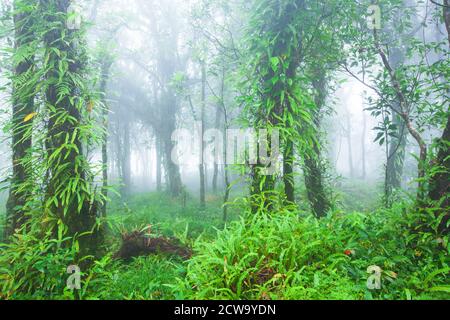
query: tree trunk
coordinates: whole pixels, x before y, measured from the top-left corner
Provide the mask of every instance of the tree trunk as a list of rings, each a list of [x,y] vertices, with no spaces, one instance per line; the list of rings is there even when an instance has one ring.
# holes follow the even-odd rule
[[[438,203],[441,210],[438,210],[437,215],[444,213],[445,214],[440,223],[439,228],[439,232],[448,232],[450,228],[446,225],[450,219],[450,210],[449,212],[450,204],[450,114],[448,117],[446,126],[441,138],[438,142],[438,152],[436,157],[433,162],[434,169],[438,169],[435,174],[431,176],[429,183],[429,198]]]
[[[162,169],[162,152],[161,139],[158,137],[156,137],[156,184],[156,188],[159,193],[162,189],[161,181],[162,175],[161,171]]]
[[[363,126],[362,131],[361,140],[362,166],[362,179],[365,180],[367,175],[366,168],[366,146],[367,122],[366,115],[364,110],[362,110]]]
[[[330,208],[330,202],[326,193],[324,182],[323,173],[325,169],[322,164],[322,159],[320,143],[320,128],[321,116],[324,107],[326,94],[326,80],[323,73],[318,73],[315,80],[313,82],[313,86],[315,90],[315,99],[316,109],[314,112],[313,118],[314,122],[315,140],[309,154],[305,154],[304,161],[305,184],[308,197],[311,207],[316,217],[319,218],[325,216]]]
[[[429,183],[429,194],[430,199],[438,203],[441,209],[436,212],[436,216],[444,215],[439,225],[438,231],[445,234],[449,233],[450,227],[448,225],[450,218],[450,170],[450,113],[447,118],[447,123],[441,138],[438,142],[438,152],[436,157],[433,162],[435,168],[439,168],[434,175],[431,176]],[[444,0],[443,17],[448,35],[449,48],[450,46],[450,0]]]
[[[200,140],[200,162],[199,166],[200,182],[200,208],[203,209],[205,208],[205,168],[204,157],[203,153],[205,145],[203,140],[203,136],[205,129],[205,119],[206,97],[206,67],[204,62],[202,62],[201,70],[202,76],[201,74],[202,79],[201,100],[201,117]]]
[[[387,172],[386,173],[386,198],[389,200],[391,197],[393,190],[398,190],[401,188],[401,184],[403,172],[403,169],[406,151],[406,142],[407,138],[405,125],[402,119],[398,115],[394,114],[393,117],[393,122],[397,127],[396,133],[396,137],[391,137],[386,168]]]
[[[109,110],[108,105],[106,99],[106,94],[107,84],[109,80],[109,75],[112,62],[108,60],[102,63],[101,71],[101,75],[100,92],[102,96],[101,100],[103,105],[102,116],[104,133],[102,143],[102,181],[103,179],[102,193],[105,199],[101,209],[102,215],[105,218],[107,214],[107,207],[108,187],[108,140],[109,132],[108,134],[109,124]]]
[[[89,163],[83,152],[83,146],[79,133],[83,125],[82,108],[86,108],[87,101],[83,101],[82,93],[85,88],[80,87],[81,81],[73,81],[74,77],[81,79],[86,72],[85,68],[86,54],[84,50],[85,44],[78,31],[67,29],[67,17],[70,0],[53,0],[45,2],[45,9],[48,15],[49,26],[45,35],[44,40],[47,51],[49,70],[46,76],[47,80],[50,84],[47,89],[45,97],[49,115],[47,126],[47,137],[46,142],[48,177],[46,204],[45,210],[55,215],[66,225],[69,236],[77,236],[80,248],[80,256],[96,254],[101,236],[95,227],[98,209],[98,204],[93,193],[90,183]],[[68,68],[65,73],[61,73],[58,67],[67,63]]]
[[[14,73],[12,99],[12,174],[10,185],[9,197],[7,203],[7,224],[4,232],[7,239],[18,228],[25,222],[24,208],[28,195],[26,189],[18,187],[28,181],[28,175],[24,161],[32,146],[32,120],[24,124],[24,118],[32,113],[34,109],[34,99],[33,92],[34,88],[26,85],[21,85],[16,79],[23,78],[25,74],[32,71],[34,64],[34,56],[23,58],[18,64],[14,66]],[[33,23],[30,12],[21,13],[17,12],[14,16],[15,40],[15,51],[30,45],[34,38],[32,30]],[[14,6],[16,11],[20,5],[24,5],[28,1],[15,1]]]
[[[129,120],[125,118],[122,129],[121,150],[121,174],[122,184],[121,193],[122,197],[126,198],[130,195],[131,185],[131,161],[130,156],[131,158],[130,134],[130,125]]]
[[[296,12],[302,8],[304,1],[298,0],[283,6],[281,2],[274,3],[274,10],[279,12],[273,17],[272,21],[267,21],[261,26],[265,31],[272,23],[271,32],[277,34],[275,42],[270,44],[269,48],[262,53],[261,63],[259,73],[261,75],[260,86],[264,89],[260,91],[260,100],[265,108],[268,102],[273,102],[273,106],[268,114],[263,110],[258,110],[253,116],[256,121],[257,128],[269,126],[274,129],[295,125],[291,120],[294,114],[288,97],[292,94],[292,87],[284,85],[281,81],[272,82],[278,78],[285,78],[296,82],[296,74],[300,61],[301,44],[295,45],[291,33],[287,33],[285,38],[285,27],[294,19]],[[252,212],[256,212],[262,204],[265,210],[272,211],[274,198],[270,193],[275,191],[276,178],[275,174],[262,176],[259,171],[263,166],[259,164],[252,167],[251,201],[263,198],[264,203],[252,202]],[[292,136],[281,130],[281,138],[283,157],[283,173],[284,193],[288,203],[294,203],[294,172],[295,144]],[[289,53],[289,57],[283,58],[288,62],[286,67],[273,66],[268,68],[272,61],[264,61],[275,58],[282,57]],[[271,153],[272,146],[269,142],[267,150]],[[270,52],[270,56],[264,56]],[[287,119],[282,121],[279,119]]]
[[[212,189],[214,194],[217,194],[218,190],[218,186],[219,168],[219,164],[215,161],[213,169]],[[218,105],[216,109],[215,122],[215,129],[219,129],[221,125],[221,115],[220,110]]]
[[[283,177],[285,193],[287,203],[291,203],[291,204],[295,202],[294,187],[294,161],[295,157],[294,152],[294,144],[292,139],[288,139],[285,144],[286,144],[284,149],[283,158]]]
[[[379,41],[376,29],[373,30],[374,35],[375,45],[383,63],[384,67],[387,71],[389,75],[393,90],[395,91],[397,97],[400,110],[397,112],[404,122],[408,131],[418,144],[420,149],[418,168],[418,184],[417,199],[419,202],[423,200],[424,194],[423,181],[424,183],[425,171],[424,167],[427,159],[427,144],[415,127],[411,119],[409,112],[410,105],[407,98],[403,92],[399,81],[392,67],[386,54],[381,47]]]
[[[348,110],[346,108],[346,133],[347,141],[348,161],[350,177],[352,178],[355,176],[354,171],[353,158],[352,143],[352,131],[351,120],[350,118],[351,116]]]
[[[172,197],[177,197],[181,195],[183,188],[179,166],[172,161],[172,151],[175,146],[171,139],[173,133],[176,128],[176,116],[178,109],[176,93],[172,87],[171,82],[179,67],[176,62],[179,61],[178,52],[178,42],[179,32],[175,23],[164,28],[157,24],[159,17],[154,9],[155,4],[149,0],[150,29],[154,37],[155,43],[155,47],[157,50],[157,66],[160,84],[162,85],[161,90],[161,96],[159,100],[161,108],[161,117],[164,122],[164,127],[160,128],[161,134],[163,156],[165,170],[166,180],[169,192]],[[176,9],[172,2],[161,2],[160,7],[161,11],[173,16],[176,14]]]
[[[392,192],[401,188],[401,182],[406,151],[405,151],[407,139],[406,135],[407,133],[404,121],[402,119],[399,115],[392,113],[392,123],[397,126],[395,137],[392,137],[389,146],[388,157],[386,167],[386,178],[385,189],[387,202],[390,203]],[[389,62],[394,70],[400,67],[400,65],[405,61],[405,55],[402,48],[391,48],[389,55]],[[394,108],[398,110],[400,107],[400,102],[398,98],[393,103],[395,104]]]
[[[162,130],[163,138],[164,164],[166,176],[167,177],[166,182],[168,185],[168,190],[171,196],[174,197],[181,195],[182,189],[181,175],[180,174],[179,166],[172,161],[172,150],[174,149],[175,145],[172,139],[172,134],[175,129],[176,121],[176,97],[170,92],[166,94],[165,105],[167,110],[164,110],[167,114],[165,127]]]

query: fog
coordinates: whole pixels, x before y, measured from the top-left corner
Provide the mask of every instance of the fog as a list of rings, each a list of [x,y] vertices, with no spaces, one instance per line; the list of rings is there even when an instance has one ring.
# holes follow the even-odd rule
[[[168,180],[168,168],[164,164],[169,153],[162,150],[161,143],[168,136],[166,130],[184,129],[193,130],[198,119],[202,102],[202,69],[198,62],[204,54],[213,56],[224,49],[222,40],[235,45],[246,27],[241,23],[248,13],[241,2],[224,1],[213,4],[205,1],[167,0],[162,1],[146,0],[80,1],[82,17],[91,23],[88,34],[91,57],[97,64],[99,72],[105,64],[105,54],[112,61],[112,65],[103,76],[107,77],[106,98],[103,103],[108,107],[108,174],[113,184],[119,187],[124,185],[132,192],[143,192],[163,188]],[[372,90],[342,70],[335,77],[327,98],[328,113],[323,121],[325,138],[322,142],[325,147],[332,174],[335,178],[364,180],[375,184],[383,181],[386,162],[386,147],[374,141],[377,134],[373,129],[381,120],[366,109],[368,96],[378,99]],[[207,86],[205,92],[205,129],[215,128],[224,131],[223,115],[219,110],[218,93],[222,89],[228,113],[228,125],[233,128],[246,128],[239,121],[241,107],[238,99],[239,93],[233,86],[233,68],[229,67],[223,83],[219,83],[221,70],[215,70],[214,75],[206,74]],[[181,183],[194,193],[199,189],[198,165],[194,162],[180,164]],[[415,161],[408,151],[417,151],[416,145],[409,138],[403,178],[404,185],[417,175]],[[2,177],[9,175],[4,170],[10,167],[10,148],[7,136],[2,135],[0,158]],[[207,163],[205,173],[207,188],[212,188],[215,167],[213,163]],[[7,92],[3,92],[1,98],[3,120],[10,116]],[[224,167],[219,165],[217,181],[220,188],[224,187]],[[92,161],[101,163],[101,150],[89,150]],[[419,9],[418,20],[428,13],[423,5],[415,4]],[[229,64],[233,63],[233,50],[239,51],[240,47],[229,49]],[[416,37],[436,37],[434,31],[426,32]],[[425,133],[429,140],[439,134],[436,130]],[[233,173],[233,180],[239,179],[239,173]],[[2,85],[7,81],[2,73]]]

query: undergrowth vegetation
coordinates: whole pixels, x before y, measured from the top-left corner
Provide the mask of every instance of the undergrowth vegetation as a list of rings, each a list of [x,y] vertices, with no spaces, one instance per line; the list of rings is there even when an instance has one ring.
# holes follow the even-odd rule
[[[336,212],[320,221],[306,213],[280,212],[276,215],[261,214],[234,223],[227,229],[219,232],[215,243],[199,242],[195,245],[196,254],[189,263],[186,279],[179,282],[180,288],[184,288],[185,298],[250,299],[413,299],[450,297],[448,254],[450,247],[447,239],[437,238],[430,224],[430,231],[413,230],[421,214],[409,210],[405,205],[399,205],[389,210],[379,210],[369,214]],[[381,290],[368,290],[367,285],[367,268],[373,264],[382,268]]]
[[[42,239],[37,249],[36,241],[23,237],[8,245],[2,246],[0,286],[5,298],[102,299],[444,299],[450,297],[448,278],[450,271],[448,255],[450,248],[448,237],[437,237],[434,215],[425,211],[417,212],[412,209],[412,204],[399,202],[390,209],[380,209],[367,213],[337,210],[319,221],[306,211],[282,209],[275,214],[260,212],[252,216],[239,206],[232,209],[234,219],[225,228],[215,198],[210,197],[205,211],[198,210],[194,201],[188,200],[185,205],[159,193],[136,195],[125,204],[117,199],[112,204],[108,227],[107,254],[82,275],[82,290],[69,290],[65,288],[67,266],[73,263],[76,251],[75,246],[64,246],[63,241],[72,241],[63,237],[59,241]],[[137,257],[127,262],[114,259],[113,254],[120,246],[120,230],[130,230],[152,224],[154,233],[177,237],[185,244],[193,247],[193,255],[188,261],[173,255],[161,254]],[[378,266],[382,269],[380,290],[371,290],[367,288],[368,266]]]

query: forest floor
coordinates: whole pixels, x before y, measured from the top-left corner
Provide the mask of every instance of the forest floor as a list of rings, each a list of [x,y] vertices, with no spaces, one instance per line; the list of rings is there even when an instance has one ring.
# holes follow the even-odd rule
[[[280,211],[274,216],[262,215],[240,219],[244,214],[243,204],[230,205],[226,229],[222,214],[222,196],[208,195],[205,209],[200,211],[197,197],[189,196],[185,199],[173,199],[162,193],[155,192],[131,195],[127,200],[114,198],[109,206],[108,231],[106,240],[107,254],[84,276],[83,289],[74,296],[70,291],[46,293],[42,292],[17,298],[97,299],[326,299],[450,299],[448,240],[437,239],[432,232],[411,232],[412,219],[417,219],[417,214],[408,210],[409,204],[401,202],[389,209],[383,209],[376,184],[369,185],[358,181],[346,181],[335,187],[336,210],[328,217],[318,220],[312,216],[304,201],[300,201],[298,212]],[[187,259],[172,253],[163,253],[138,256],[126,261],[113,258],[121,246],[123,233],[140,230],[165,239],[178,239],[182,245],[193,250],[192,258]],[[367,289],[368,266],[380,266],[382,288],[378,290]],[[243,193],[234,193],[232,199],[239,199]]]
[[[121,262],[112,268],[100,269],[108,275],[108,290],[98,297],[99,289],[95,289],[93,297],[88,295],[84,298],[133,299],[240,299],[244,298],[257,299],[422,299],[449,298],[448,273],[448,248],[443,251],[436,250],[434,242],[430,245],[422,234],[417,244],[409,245],[406,238],[410,237],[400,225],[408,224],[403,204],[388,210],[380,209],[381,198],[378,185],[356,180],[346,180],[334,187],[337,210],[328,218],[318,223],[312,216],[304,201],[300,201],[298,213],[279,212],[280,219],[267,219],[263,216],[249,222],[239,219],[243,210],[239,205],[231,206],[226,229],[222,217],[222,200],[220,196],[208,195],[205,211],[199,210],[197,197],[190,196],[187,200],[174,200],[161,193],[153,193],[134,195],[125,203],[117,199],[111,203],[110,212],[115,226],[122,226],[113,234],[112,251],[118,250],[120,243],[120,230],[136,230],[150,224],[152,233],[179,239],[187,246],[194,248],[193,257],[187,261],[175,255],[162,254],[137,257],[127,262]],[[367,290],[367,267],[371,265],[381,265],[383,290]],[[307,198],[302,193],[298,198]]]
[[[222,213],[222,196],[210,195],[206,196],[206,206],[204,210],[199,210],[198,199],[188,195],[186,201],[179,199],[172,199],[163,193],[154,192],[133,195],[125,202],[119,199],[114,199],[109,207],[110,218],[114,226],[109,238],[111,247],[113,252],[119,251],[121,234],[125,230],[136,230],[151,225],[152,233],[169,237],[174,237],[181,240],[185,245],[192,246],[194,242],[200,238],[212,242],[216,235],[217,230],[225,228]],[[161,254],[137,257],[131,261],[120,263],[114,275],[115,285],[106,296],[110,299],[174,299],[181,298],[172,290],[171,286],[176,284],[178,278],[182,278],[186,272],[186,263],[182,258],[175,255]],[[239,219],[239,213],[236,209],[230,208],[228,216],[228,222]]]

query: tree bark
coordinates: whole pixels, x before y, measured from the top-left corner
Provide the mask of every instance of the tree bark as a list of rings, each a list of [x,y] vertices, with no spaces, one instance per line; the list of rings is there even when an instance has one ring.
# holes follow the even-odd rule
[[[122,185],[122,195],[125,199],[130,195],[131,187],[131,157],[130,134],[130,125],[129,120],[125,118],[124,120],[122,133],[123,135],[122,139],[122,144],[121,148],[122,152],[121,157],[122,155],[121,162],[122,162],[121,166],[122,170],[121,175],[123,187]]]
[[[7,203],[7,224],[4,232],[6,238],[12,235],[16,229],[20,228],[27,218],[24,215],[24,206],[27,200],[28,194],[25,188],[19,187],[28,181],[28,176],[26,167],[24,161],[32,146],[32,119],[25,124],[23,119],[34,111],[34,97],[33,92],[34,88],[26,85],[22,85],[15,79],[24,77],[26,73],[31,72],[34,67],[34,57],[32,56],[24,59],[14,67],[14,73],[12,99],[12,176],[10,182],[10,188],[9,197]],[[24,13],[18,12],[14,16],[15,40],[15,52],[23,47],[28,46],[34,41],[34,36],[32,31],[33,21],[29,12]],[[20,5],[24,5],[28,1],[16,1],[14,5],[16,11]]]
[[[107,59],[107,60],[102,63],[101,70],[101,75],[100,92],[102,96],[101,100],[103,105],[102,115],[103,127],[104,133],[102,143],[102,178],[103,182],[102,189],[102,193],[105,199],[103,204],[101,208],[102,216],[106,218],[107,212],[107,203],[106,199],[108,196],[108,140],[109,132],[108,134],[109,124],[109,109],[108,104],[106,100],[106,94],[107,84],[109,80],[110,69],[113,63]]]
[[[429,192],[428,194],[430,199],[438,203],[441,210],[438,210],[437,215],[438,216],[443,213],[445,213],[439,225],[439,231],[442,232],[448,233],[449,229],[447,225],[450,218],[450,214],[449,210],[450,206],[450,114],[448,117],[446,126],[442,135],[438,142],[438,152],[436,157],[433,161],[434,169],[437,169],[435,174],[432,175],[429,181]]]
[[[393,122],[397,127],[396,133],[397,137],[391,137],[391,140],[389,144],[389,149],[387,162],[386,167],[386,196],[387,200],[391,198],[392,192],[401,188],[401,181],[403,173],[403,169],[406,151],[406,142],[407,138],[405,125],[402,119],[397,114],[392,114]]]
[[[407,140],[407,132],[405,124],[402,118],[394,112],[392,115],[392,122],[396,127],[395,137],[391,137],[389,145],[386,167],[386,172],[385,195],[387,203],[391,203],[392,191],[401,189],[401,181],[403,173],[403,169],[406,152],[405,151]],[[405,59],[404,49],[400,46],[391,48],[388,58],[390,64],[394,70],[398,69]],[[400,109],[400,102],[398,98],[393,103],[395,109]],[[400,39],[401,35],[399,35]]]
[[[346,135],[347,141],[348,161],[350,177],[354,177],[355,175],[353,162],[353,158],[352,143],[353,145],[352,136],[352,129],[350,115],[349,111],[346,108]]]
[[[365,180],[367,175],[366,168],[366,146],[367,122],[366,115],[364,110],[362,110],[363,125],[361,138],[361,142],[362,164],[362,179]]]
[[[309,153],[305,154],[304,161],[304,166],[305,184],[308,198],[312,209],[316,217],[320,218],[325,216],[330,208],[331,204],[326,193],[323,173],[325,169],[322,164],[322,159],[320,143],[320,131],[321,116],[324,107],[326,94],[326,80],[323,73],[317,72],[316,78],[313,82],[313,86],[315,90],[315,99],[316,109],[313,114],[315,137],[312,148]]]
[[[167,177],[166,182],[168,185],[168,190],[171,196],[176,197],[181,195],[183,187],[182,185],[180,171],[179,166],[172,161],[172,151],[175,146],[171,139],[172,138],[172,134],[175,129],[175,105],[176,101],[175,97],[170,94],[172,96],[166,101],[167,113],[167,122],[165,128],[163,128],[163,140],[164,162],[165,172]]]
[[[437,218],[442,214],[444,214],[438,228],[438,231],[447,235],[450,229],[448,225],[450,218],[450,209],[449,211],[450,203],[450,114],[448,109],[447,123],[443,133],[438,142],[438,152],[436,157],[433,161],[434,168],[438,169],[434,175],[432,175],[429,181],[429,191],[428,195],[430,199],[438,203],[440,208],[436,213]],[[448,35],[448,43],[450,48],[450,1],[444,0],[443,17]]]
[[[50,66],[46,77],[49,84],[45,97],[45,104],[48,108],[50,115],[47,126],[46,150],[48,154],[48,178],[45,210],[48,210],[62,221],[67,226],[68,236],[78,236],[80,251],[80,256],[95,255],[98,251],[101,235],[95,227],[99,207],[93,196],[90,184],[88,163],[83,151],[83,146],[79,132],[83,122],[82,108],[86,107],[86,101],[82,101],[80,82],[73,82],[74,76],[82,79],[85,72],[86,54],[84,50],[85,43],[78,30],[70,30],[67,26],[67,17],[70,0],[52,0],[43,3],[48,16],[49,27],[44,37],[44,41]],[[68,64],[68,71],[62,74],[57,67],[66,64]],[[69,183],[73,185],[75,181],[79,181],[75,188],[68,188]],[[61,88],[61,81],[70,92]],[[67,37],[61,37],[63,33]]]
[[[161,139],[157,137],[156,138],[156,188],[159,193],[162,189],[162,185],[161,181],[162,175],[161,169],[162,171],[162,154]]]
[[[204,157],[203,153],[205,146],[203,139],[203,135],[205,130],[205,119],[206,97],[206,67],[204,62],[202,62],[201,69],[202,86],[201,93],[201,115],[200,142],[199,140],[200,146],[200,162],[199,166],[200,184],[200,208],[203,209],[205,208],[205,168]]]
[[[213,170],[212,189],[214,194],[217,194],[218,190],[218,185],[219,169],[219,165],[216,161],[214,164]],[[220,108],[218,107],[216,108],[215,123],[215,128],[218,129],[220,128],[221,124],[221,115]]]

